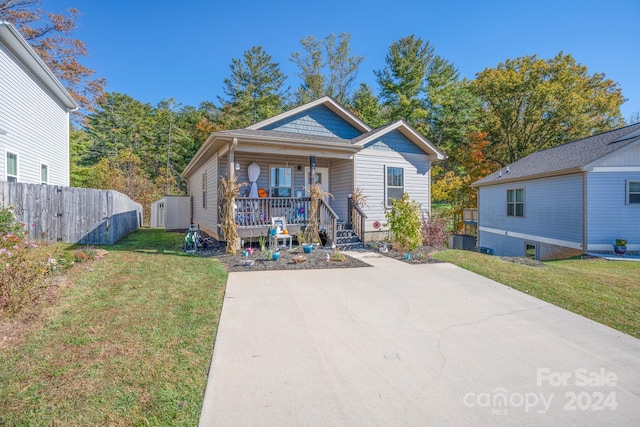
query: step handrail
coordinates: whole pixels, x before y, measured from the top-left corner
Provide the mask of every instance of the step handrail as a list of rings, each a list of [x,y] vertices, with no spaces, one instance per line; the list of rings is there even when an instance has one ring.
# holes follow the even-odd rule
[[[365,232],[365,226],[367,215],[363,211],[359,205],[355,203],[350,195],[348,198],[348,222],[357,236],[359,240],[364,242]]]

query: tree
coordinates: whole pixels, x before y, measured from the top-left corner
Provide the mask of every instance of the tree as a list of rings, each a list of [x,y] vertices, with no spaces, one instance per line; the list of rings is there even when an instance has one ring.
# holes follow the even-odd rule
[[[433,199],[441,202],[445,202],[451,205],[451,212],[454,222],[454,227],[457,231],[462,227],[463,213],[464,208],[475,208],[477,204],[477,191],[471,188],[471,184],[477,180],[489,174],[498,166],[487,159],[485,152],[489,143],[486,139],[487,132],[471,132],[465,136],[463,143],[456,150],[451,152],[453,162],[449,164],[449,169],[446,169],[446,165],[436,165],[432,173],[438,176],[431,187]]]
[[[319,98],[323,96],[331,96],[338,102],[346,105],[350,99],[353,84],[357,76],[358,69],[365,57],[351,55],[350,41],[351,35],[343,32],[338,36],[332,33],[324,39],[318,39],[313,36],[308,36],[300,41],[305,52],[296,52],[292,54],[291,59],[299,68],[298,76],[302,82],[296,93],[296,100],[299,105]]]
[[[434,53],[434,49],[428,41],[424,41],[420,38],[411,35],[392,43],[385,58],[386,66],[381,70],[374,71],[380,88],[380,97],[389,110],[390,120],[404,119],[423,133],[428,134],[431,130],[437,112],[439,99],[441,92],[446,90],[449,85],[458,80],[458,73],[456,69],[450,62]]]
[[[223,105],[223,109],[227,108],[232,113],[226,116],[226,128],[241,128],[279,113],[283,111],[288,88],[284,88],[286,77],[280,70],[278,63],[272,61],[271,56],[266,53],[261,46],[255,46],[244,52],[242,59],[233,59],[230,65],[231,75],[225,79],[223,89],[228,99],[219,98]]]
[[[360,118],[364,122],[374,129],[384,125],[387,121],[384,115],[382,106],[370,86],[362,82],[353,95],[350,107],[354,114]]]
[[[99,102],[97,110],[88,116],[87,131],[91,138],[92,143],[89,152],[87,162],[92,165],[104,157],[117,157],[121,149],[129,149],[146,159],[154,157],[155,148],[152,143],[153,133],[152,116],[153,106],[143,103],[125,94],[113,92],[106,94],[104,98]]]
[[[577,63],[573,57],[561,52],[553,58],[547,60],[539,59],[536,55],[522,57],[500,63],[496,68],[488,68],[478,74],[472,84],[473,91],[481,100],[483,129],[488,132],[488,139],[491,143],[488,153],[489,157],[504,166],[536,151],[616,128],[624,123],[619,109],[624,100],[619,86],[601,73],[589,74],[586,66]]]
[[[377,128],[384,125],[386,121],[383,115],[382,107],[379,102],[372,89],[366,83],[362,83],[354,94],[351,104],[351,108],[354,114],[362,120],[368,125],[373,128]]]
[[[95,77],[95,71],[81,64],[80,58],[86,56],[88,52],[84,42],[71,36],[77,27],[77,20],[80,13],[76,8],[68,8],[66,14],[43,11],[40,7],[44,0],[0,0],[0,18],[6,19],[14,23],[21,33],[56,76],[60,80],[82,109],[92,111],[103,95],[103,90],[106,83],[105,79]]]

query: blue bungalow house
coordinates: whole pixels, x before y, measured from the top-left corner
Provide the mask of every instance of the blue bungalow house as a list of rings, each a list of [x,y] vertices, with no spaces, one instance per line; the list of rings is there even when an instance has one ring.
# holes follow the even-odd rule
[[[384,230],[385,212],[392,200],[406,192],[426,210],[430,208],[431,162],[444,159],[444,154],[433,144],[404,121],[399,121],[374,130],[330,97],[324,97],[245,128],[215,132],[206,140],[182,173],[192,199],[192,221],[213,236],[224,239],[219,221],[220,199],[218,192],[219,176],[236,174],[238,182],[246,182],[235,201],[238,230],[241,237],[256,237],[266,234],[273,217],[285,218],[290,232],[294,233],[306,224],[309,200],[307,192],[311,182],[318,183],[333,196],[321,202],[320,219],[330,241],[336,242],[338,231],[348,226],[361,242],[372,234]],[[359,188],[367,198],[366,207],[354,207],[350,196]]]
[[[640,251],[640,123],[568,143],[532,154],[472,184],[478,191],[478,246],[493,248],[494,254],[502,256],[527,256],[543,260],[569,257],[589,252],[612,252],[615,239],[627,239],[629,251]]]

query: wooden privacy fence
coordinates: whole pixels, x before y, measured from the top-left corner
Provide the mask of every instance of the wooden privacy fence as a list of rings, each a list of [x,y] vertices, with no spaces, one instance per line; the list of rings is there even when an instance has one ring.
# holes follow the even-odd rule
[[[0,182],[0,190],[2,207],[7,208],[12,205],[16,219],[24,225],[29,234],[30,239],[41,241],[90,244],[113,244],[130,233],[139,229],[142,223],[142,206],[123,194],[112,190],[102,190],[34,184]]]

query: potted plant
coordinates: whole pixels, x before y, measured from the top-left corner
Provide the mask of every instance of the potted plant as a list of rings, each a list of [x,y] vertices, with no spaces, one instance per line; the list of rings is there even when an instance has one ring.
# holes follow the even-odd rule
[[[313,241],[313,246],[315,249],[319,248],[319,244],[320,244],[318,239],[314,238]]]
[[[302,245],[301,245],[303,249],[304,253],[311,253],[313,248],[313,244],[311,243],[302,243]]]
[[[625,254],[627,249],[627,240],[623,239],[616,239],[615,242],[614,247],[614,251],[616,254],[621,256]]]

